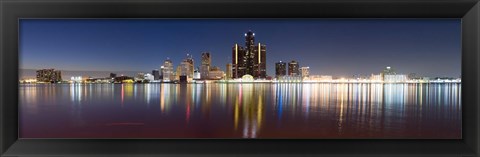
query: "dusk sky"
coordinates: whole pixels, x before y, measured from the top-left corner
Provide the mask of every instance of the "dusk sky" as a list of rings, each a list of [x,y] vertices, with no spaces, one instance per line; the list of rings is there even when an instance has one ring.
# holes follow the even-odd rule
[[[256,34],[255,42],[266,44],[267,54],[267,75],[274,76],[275,70],[275,62],[297,60],[301,66],[310,66],[310,75],[319,75],[350,76],[356,74],[369,75],[373,73],[377,74],[387,66],[391,66],[399,73],[417,73],[418,75],[434,77],[438,76],[459,77],[461,73],[461,19],[455,19],[176,19],[78,19],[74,20],[58,19],[22,19],[20,23],[20,68],[27,69],[53,68],[63,70],[96,71],[137,71],[150,72],[154,69],[158,69],[167,57],[172,60],[176,69],[187,53],[193,55],[196,67],[200,65],[200,53],[207,51],[211,53],[213,66],[219,66],[224,71],[227,63],[231,62],[232,46],[236,43],[244,45],[244,33],[251,29]]]

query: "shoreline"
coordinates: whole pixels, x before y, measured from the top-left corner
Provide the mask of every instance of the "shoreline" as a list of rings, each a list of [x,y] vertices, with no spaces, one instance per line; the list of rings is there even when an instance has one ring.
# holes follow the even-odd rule
[[[61,84],[72,84],[76,85],[76,84],[80,85],[87,84],[178,84],[182,85],[187,84],[461,84],[461,80],[460,82],[435,82],[431,81],[433,82],[218,82],[200,83],[192,82],[184,83],[164,82],[139,83],[19,83],[19,85],[27,85],[46,84],[50,85]]]

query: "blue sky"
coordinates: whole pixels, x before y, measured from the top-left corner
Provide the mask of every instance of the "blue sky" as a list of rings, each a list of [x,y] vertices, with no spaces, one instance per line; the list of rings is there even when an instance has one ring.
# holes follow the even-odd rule
[[[342,76],[350,76],[356,74],[368,75],[372,73],[379,73],[385,66],[390,66],[400,73],[416,73],[420,75],[433,77],[440,76],[459,77],[461,69],[461,19],[455,19],[67,19],[21,19],[20,24],[20,68],[27,69],[54,68],[64,70],[99,71],[143,71],[148,72],[159,67],[167,57],[171,58],[176,67],[188,52],[193,55],[197,67],[200,62],[200,54],[205,51],[210,51],[212,58],[212,64],[224,69],[227,63],[231,61],[231,49],[234,43],[244,44],[244,33],[251,29],[256,34],[256,41],[267,45],[267,75],[274,75],[274,62],[296,60],[303,66],[309,66],[311,74]]]

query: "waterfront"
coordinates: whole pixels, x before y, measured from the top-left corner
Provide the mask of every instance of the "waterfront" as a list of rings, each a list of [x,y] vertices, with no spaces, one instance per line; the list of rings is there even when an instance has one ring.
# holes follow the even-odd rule
[[[349,83],[314,83],[244,84],[208,83],[206,84],[21,84],[19,88],[19,111],[20,138],[358,138],[403,138],[429,138],[456,139],[461,138],[461,83],[401,84]]]

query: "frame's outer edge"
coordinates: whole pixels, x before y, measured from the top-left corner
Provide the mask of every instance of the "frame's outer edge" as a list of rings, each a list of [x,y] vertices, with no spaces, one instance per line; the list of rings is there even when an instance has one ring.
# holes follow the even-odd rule
[[[476,56],[477,54],[476,63],[476,71],[477,77],[476,81],[477,85],[476,90],[477,88],[476,95],[477,93],[476,99],[477,97],[476,104],[476,117],[475,119],[477,124],[476,129],[476,137],[475,142],[476,148],[474,148],[474,150],[477,156],[480,156],[480,138],[479,134],[480,128],[479,121],[480,123],[480,109],[479,105],[480,100],[480,96],[478,95],[480,90],[480,63],[479,65],[480,59],[480,10],[480,2],[476,2],[478,3],[470,10],[475,10],[476,12],[475,16],[476,22],[476,40],[475,38],[476,46]]]
[[[475,70],[477,71],[477,90],[476,94],[480,94],[479,93],[480,87],[480,76],[479,72],[480,68],[480,64],[477,62],[480,62],[480,48],[479,50],[480,38],[480,2],[478,2],[474,8],[471,9],[476,11],[476,15],[475,18],[477,19],[476,22],[476,38],[475,42],[477,43],[476,46],[477,57],[476,60],[477,65]],[[476,144],[477,148],[475,148],[475,152],[477,156],[480,156],[480,137],[478,131],[480,131],[480,124],[479,126],[480,118],[480,107],[478,106],[480,101],[480,97],[477,95],[477,106],[476,104],[477,109],[476,113],[477,113],[475,120],[476,120],[477,126],[476,130],[477,132],[476,137],[477,135]]]
[[[469,91],[475,92],[471,95],[470,99],[475,99],[471,101],[477,103],[471,105],[478,105],[478,102],[480,102],[480,98],[477,97],[480,86],[479,74],[478,74],[480,67],[479,68],[480,51],[479,47],[480,41],[479,37],[480,35],[480,25],[479,21],[480,15],[480,4],[477,3],[465,16],[464,19],[468,18],[471,23],[469,27],[472,32],[469,32],[470,41],[469,43],[461,43],[465,47],[467,46],[474,47],[468,51],[472,54],[461,56],[465,59],[470,59],[470,62],[468,63],[470,70],[469,72],[476,71],[475,73],[471,73],[466,75],[462,72],[462,79],[470,83],[475,83],[478,85],[474,86],[468,87]],[[4,19],[7,15],[8,11],[5,11],[4,6],[5,1],[12,1],[10,0],[0,0],[0,70],[0,157],[6,152],[9,145],[6,144],[5,139],[6,136],[5,127],[9,125],[5,124],[6,121],[4,113],[5,111],[5,101],[3,95],[5,91],[4,87],[9,85],[4,83],[8,80],[4,80],[4,74],[9,74],[5,72],[7,69],[4,56],[7,56],[5,44],[7,41],[2,40],[5,36],[4,32],[9,33],[2,30],[4,29],[7,30],[5,26]],[[471,131],[466,133],[472,137],[473,134],[475,138],[469,139],[464,139],[464,142],[468,144],[475,152],[475,156],[478,156],[480,152],[480,138],[476,132]],[[480,116],[480,107],[475,106],[474,110],[469,111],[470,115],[464,115],[463,117],[467,116],[470,118],[467,123],[463,124],[472,124],[472,121],[478,123],[472,126],[474,131],[480,131],[478,124]],[[467,63],[462,63],[462,66],[467,65]],[[469,79],[463,77],[464,76],[469,76]],[[464,86],[463,91],[467,91]],[[59,0],[51,0],[56,2]],[[464,28],[467,26],[461,26]]]
[[[479,65],[480,57],[480,38],[480,2],[477,2],[475,6],[470,9],[464,16],[462,19],[462,51],[465,53],[462,53],[462,83],[472,84],[476,84],[476,86],[462,86],[462,119],[464,127],[470,127],[470,129],[466,129],[462,130],[463,141],[474,151],[476,156],[480,156],[480,136],[478,136],[480,129],[479,121],[480,115],[480,106],[479,108],[480,97],[478,96],[480,89],[480,63]],[[472,102],[475,104],[469,104],[472,110],[465,110],[466,102]],[[469,68],[469,70],[465,70],[465,66]],[[467,134],[469,138],[464,138]]]
[[[4,14],[2,13],[4,12],[3,5],[4,1],[2,0],[0,0],[0,157],[6,150],[3,142],[4,132],[4,128],[5,124],[3,120],[3,105],[4,107],[3,98],[3,55],[4,51],[3,42],[4,35],[3,34],[3,23],[4,25],[3,18]]]

